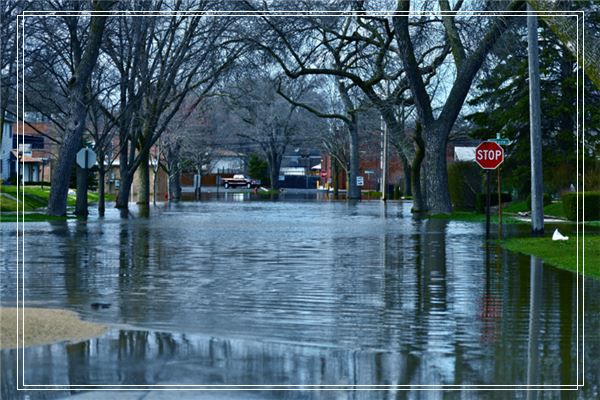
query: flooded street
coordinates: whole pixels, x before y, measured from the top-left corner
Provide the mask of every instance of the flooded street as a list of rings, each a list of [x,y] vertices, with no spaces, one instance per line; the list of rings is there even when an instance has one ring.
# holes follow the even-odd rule
[[[585,387],[577,392],[547,391],[540,398],[592,398],[600,395],[600,281],[580,278],[578,289],[576,275],[542,265],[540,261],[485,245],[483,224],[438,220],[414,220],[409,203],[292,201],[225,201],[186,202],[157,208],[149,219],[123,219],[111,208],[103,220],[94,215],[87,221],[26,223],[24,234],[24,305],[75,310],[83,319],[112,325],[107,335],[86,342],[32,347],[24,350],[25,384],[34,385],[304,385],[443,385],[575,385],[585,380]],[[2,223],[3,241],[1,299],[3,306],[16,305],[16,224]],[[2,350],[1,398],[25,398],[15,387],[17,350]],[[351,392],[331,398],[407,398],[399,386],[393,396],[385,392]],[[311,398],[316,392],[263,392],[265,398]],[[64,397],[72,393],[66,390],[27,393],[28,398]],[[577,329],[577,294],[581,300],[585,288],[585,301]],[[491,397],[506,398],[506,392],[485,392]],[[527,391],[516,391],[508,397],[528,397]],[[426,398],[432,392],[419,392],[410,398]],[[108,308],[94,308],[93,303],[111,304]],[[585,328],[585,354],[580,339]]]

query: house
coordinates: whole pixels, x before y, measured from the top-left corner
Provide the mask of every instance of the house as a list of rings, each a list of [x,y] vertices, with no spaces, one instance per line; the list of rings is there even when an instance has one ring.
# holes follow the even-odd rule
[[[53,134],[51,125],[46,122],[34,122],[30,123],[16,122],[11,122],[12,136],[12,140],[10,140],[11,148],[9,155],[8,177],[16,177],[18,174],[24,182],[39,182],[51,180],[52,162],[55,158],[54,154],[57,150],[58,145],[51,143],[47,136]]]
[[[381,159],[382,153],[380,146],[374,146],[370,143],[360,145],[359,152],[359,167],[358,176],[362,178],[363,183],[362,190],[380,190],[383,168]],[[390,146],[388,156],[388,162],[387,185],[399,185],[402,187],[404,177],[402,164],[398,153],[395,148]],[[321,178],[321,188],[325,189],[329,189],[333,188],[334,177],[332,176],[333,170],[333,157],[329,154],[324,154],[323,159],[322,168],[320,172]],[[346,190],[347,178],[345,170],[340,166],[338,170],[338,189]]]
[[[321,162],[322,158],[321,151],[317,149],[297,147],[286,151],[282,157],[279,175],[279,188],[286,188],[315,189],[320,179],[319,174],[321,167]]]
[[[10,158],[12,149],[13,137],[13,121],[5,116],[3,124],[1,128],[2,130],[2,140],[0,152],[0,177],[3,181],[7,181],[11,175],[11,165]]]
[[[217,149],[211,152],[211,161],[210,166],[208,169],[208,173],[213,175],[220,174],[233,174],[244,173],[246,165],[246,157],[244,154],[224,149]]]

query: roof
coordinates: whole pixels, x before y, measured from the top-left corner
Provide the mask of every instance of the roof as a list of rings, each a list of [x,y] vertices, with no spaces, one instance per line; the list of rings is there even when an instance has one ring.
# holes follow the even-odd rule
[[[26,163],[42,163],[43,161],[43,159],[42,158],[38,158],[25,155],[23,155],[21,159],[21,162]],[[15,158],[18,158],[18,154],[17,150],[12,150],[11,152]]]
[[[222,149],[216,149],[212,152],[213,156],[222,157],[244,157],[244,154],[235,152],[230,150]]]
[[[39,135],[39,131],[46,133],[48,133],[50,129],[49,123],[45,122],[28,123],[24,123],[21,121],[13,123],[13,132],[18,135],[22,134],[29,135]]]

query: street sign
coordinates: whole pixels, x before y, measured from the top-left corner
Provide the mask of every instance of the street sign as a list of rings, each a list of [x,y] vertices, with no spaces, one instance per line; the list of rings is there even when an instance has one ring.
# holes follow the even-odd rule
[[[484,169],[492,170],[497,168],[504,160],[504,151],[502,147],[498,144],[492,141],[488,141],[482,143],[477,146],[475,153],[475,160],[480,167]]]
[[[364,177],[362,176],[357,176],[356,178],[357,186],[364,186]]]
[[[502,146],[506,146],[510,144],[510,140],[505,138],[498,138],[496,139],[491,139],[488,141],[494,142]]]
[[[82,148],[77,154],[76,161],[79,166],[84,169],[88,169],[93,167],[96,163],[96,153],[92,149],[86,148]]]

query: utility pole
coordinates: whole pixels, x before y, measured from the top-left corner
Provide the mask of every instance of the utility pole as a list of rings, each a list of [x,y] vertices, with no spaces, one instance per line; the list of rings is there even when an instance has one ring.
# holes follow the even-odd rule
[[[381,163],[382,172],[381,183],[381,200],[386,202],[387,198],[387,183],[388,161],[388,132],[387,125],[381,118],[381,126],[383,138],[382,150]]]
[[[544,230],[543,199],[543,183],[542,160],[541,137],[541,116],[540,93],[539,59],[538,50],[538,27],[537,16],[528,3],[528,14],[527,18],[528,34],[529,85],[530,132],[531,156],[531,200],[532,234],[542,234]]]

